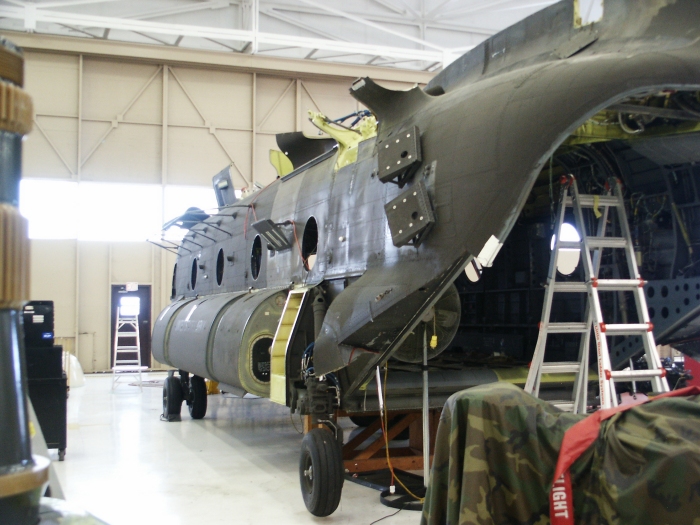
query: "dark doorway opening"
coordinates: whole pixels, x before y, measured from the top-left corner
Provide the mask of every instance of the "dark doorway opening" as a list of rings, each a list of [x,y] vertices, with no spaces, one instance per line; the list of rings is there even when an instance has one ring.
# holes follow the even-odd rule
[[[140,335],[140,347],[141,365],[151,368],[151,285],[138,285],[137,289],[133,291],[127,291],[127,285],[112,285],[111,290],[111,326],[110,349],[110,369],[114,364],[114,344],[117,315],[117,308],[120,306],[128,308],[134,308],[138,310],[139,331]]]

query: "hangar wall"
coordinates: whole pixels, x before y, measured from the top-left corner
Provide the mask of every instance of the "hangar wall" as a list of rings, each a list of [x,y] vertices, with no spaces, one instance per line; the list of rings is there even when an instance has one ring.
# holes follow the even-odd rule
[[[147,183],[163,185],[198,185],[210,187],[211,177],[227,165],[233,163],[236,189],[257,182],[266,186],[276,175],[268,160],[268,150],[275,147],[275,133],[301,130],[311,135],[317,132],[305,115],[309,108],[335,118],[358,110],[358,103],[348,95],[349,84],[359,75],[371,75],[389,88],[408,89],[413,83],[394,79],[408,78],[409,72],[333,65],[327,77],[315,70],[313,74],[217,64],[222,53],[211,53],[206,65],[173,59],[174,49],[163,50],[164,60],[154,56],[155,45],[148,48],[148,60],[136,59],[133,45],[121,56],[116,46],[105,50],[104,43],[81,42],[78,51],[74,39],[50,40],[23,35],[14,35],[25,48],[26,88],[35,103],[34,129],[24,144],[24,177],[72,181]],[[59,343],[77,355],[86,373],[109,369],[111,285],[133,282],[152,285],[152,319],[169,301],[174,256],[145,242],[136,243],[33,239],[32,244],[32,300],[54,300],[56,309],[56,335]],[[412,73],[418,82],[427,80],[426,75]]]

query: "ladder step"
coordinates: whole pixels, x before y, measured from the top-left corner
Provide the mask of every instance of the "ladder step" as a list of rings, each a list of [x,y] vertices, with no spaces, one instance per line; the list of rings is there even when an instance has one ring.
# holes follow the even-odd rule
[[[587,241],[589,248],[593,249],[600,248],[625,248],[627,245],[627,240],[623,237],[588,237]]]
[[[116,365],[112,367],[113,372],[121,372],[136,371],[140,371],[147,370],[147,366],[143,366],[136,364],[138,365]]]
[[[583,208],[592,208],[595,206],[596,196],[598,199],[598,207],[610,207],[619,205],[619,199],[615,196],[606,196],[602,195],[598,196],[594,195],[585,195],[579,194],[578,199],[579,205]],[[573,200],[571,196],[566,196],[566,206],[573,206]]]
[[[638,335],[652,331],[654,327],[652,323],[644,324],[609,324],[601,323],[601,332],[604,332],[607,336],[624,335]]]
[[[585,333],[588,327],[586,323],[549,323],[544,326],[548,333],[554,334],[567,333]]]
[[[638,288],[643,287],[646,282],[642,280],[626,279],[594,279],[594,287],[601,291],[632,291]],[[584,293],[588,291],[589,287],[588,283],[582,282],[555,282],[553,292],[568,292],[572,293],[577,292]]]
[[[138,360],[118,360],[116,366],[127,365],[140,365],[140,361]]]
[[[587,237],[586,239],[589,249],[610,248],[624,248],[628,245],[626,239],[622,237]],[[580,250],[582,244],[581,242],[567,241],[559,241],[557,245],[559,249],[570,250]]]
[[[609,373],[612,380],[617,382],[630,381],[647,381],[655,378],[667,376],[665,368],[660,370],[636,370],[614,371]],[[608,371],[606,371],[606,376],[608,375]]]
[[[581,250],[581,242],[567,241],[559,241],[555,244],[559,249],[568,250]]]
[[[136,351],[140,349],[139,346],[118,346],[116,349],[117,352],[128,351],[126,352],[131,352]]]
[[[541,365],[541,372],[544,374],[563,374],[578,373],[581,367],[580,362],[546,362]]]
[[[588,284],[583,282],[555,282],[553,286],[553,292],[579,292],[584,293],[588,291]]]
[[[643,287],[646,283],[646,281],[639,279],[599,279],[593,282],[599,290],[610,291],[631,291]]]

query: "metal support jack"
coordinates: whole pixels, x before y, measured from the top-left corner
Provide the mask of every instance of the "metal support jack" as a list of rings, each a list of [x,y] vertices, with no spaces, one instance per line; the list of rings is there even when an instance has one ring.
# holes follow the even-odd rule
[[[585,413],[587,408],[589,350],[591,330],[594,334],[597,352],[598,376],[601,408],[610,408],[618,405],[615,382],[651,381],[655,392],[669,392],[669,387],[657,352],[643,288],[645,283],[639,275],[619,181],[613,181],[606,195],[580,195],[575,178],[569,175],[561,179],[562,188],[555,229],[557,236],[551,257],[537,344],[524,390],[538,397],[542,374],[575,374],[574,389],[571,401],[553,403],[560,408],[577,413]],[[641,336],[649,370],[613,371],[611,364],[607,336]],[[603,321],[599,292],[633,292],[638,318],[635,324],[607,324]],[[587,293],[588,299],[583,322],[554,323],[550,319],[554,293]],[[581,333],[578,362],[549,362],[544,360],[548,334]],[[586,282],[556,282],[559,251],[580,249]],[[624,249],[630,279],[598,279],[603,249]],[[580,243],[563,241],[560,234],[567,207],[573,208],[577,230],[581,237]],[[616,210],[622,237],[606,237],[606,228],[610,210]],[[594,237],[587,234],[583,208],[593,209],[597,219],[597,231]]]
[[[423,352],[423,396],[422,419],[423,441],[423,455],[424,487],[428,487],[430,475],[430,431],[429,420],[430,416],[429,399],[428,367],[427,363],[428,357],[427,327],[424,331]]]

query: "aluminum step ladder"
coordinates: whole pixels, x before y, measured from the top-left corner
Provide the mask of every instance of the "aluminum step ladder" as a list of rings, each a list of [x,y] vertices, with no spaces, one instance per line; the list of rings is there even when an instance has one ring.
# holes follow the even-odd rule
[[[117,309],[114,342],[113,365],[112,369],[113,375],[113,379],[112,390],[116,388],[120,379],[126,376],[137,377],[137,383],[142,392],[142,373],[147,367],[141,365],[141,352],[138,314],[130,315],[122,314],[122,308],[120,305]]]
[[[537,344],[524,390],[538,397],[543,374],[575,374],[574,386],[571,401],[552,402],[561,409],[583,414],[587,409],[590,339],[593,330],[597,353],[596,357],[601,408],[610,408],[618,405],[615,382],[651,381],[655,392],[669,392],[669,385],[657,351],[643,288],[645,283],[639,275],[620,183],[615,181],[605,195],[581,195],[574,176],[564,176],[561,180],[562,188],[555,230],[557,234],[551,257]],[[612,371],[607,336],[641,336],[649,370]],[[633,292],[639,323],[631,324],[605,324],[600,303],[599,292]],[[588,299],[583,322],[554,323],[550,321],[554,293],[577,293],[587,293]],[[547,362],[545,356],[548,334],[581,334],[578,361],[568,362]],[[586,282],[556,282],[560,250],[580,249]],[[631,279],[598,279],[603,248],[624,250]],[[576,226],[581,238],[580,242],[563,241],[560,234],[567,208],[573,208]],[[622,237],[606,237],[606,227],[611,209],[616,211]],[[597,220],[596,236],[588,236],[583,208],[592,209]]]

